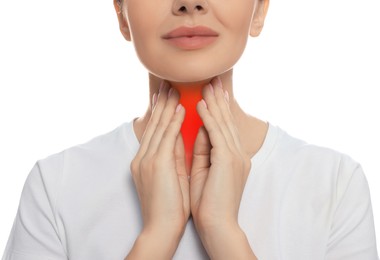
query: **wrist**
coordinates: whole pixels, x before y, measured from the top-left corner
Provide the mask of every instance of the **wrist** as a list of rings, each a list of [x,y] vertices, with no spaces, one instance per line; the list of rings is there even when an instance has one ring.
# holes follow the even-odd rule
[[[155,229],[144,229],[141,233],[136,240],[134,245],[132,249],[126,258],[131,260],[136,259],[153,259],[157,260],[162,259],[172,259],[174,255],[179,243],[182,236],[183,232],[166,231],[160,228]]]
[[[219,226],[219,228],[215,227],[209,227],[200,231],[199,231],[202,242],[207,252],[211,259],[248,259],[257,260],[250,246],[247,238],[244,232],[237,223],[233,224],[227,224]]]

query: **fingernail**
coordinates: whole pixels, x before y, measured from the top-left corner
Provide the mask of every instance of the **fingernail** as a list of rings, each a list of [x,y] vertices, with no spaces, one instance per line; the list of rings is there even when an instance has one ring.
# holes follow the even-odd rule
[[[154,107],[157,101],[157,95],[158,94],[154,93],[153,97],[152,100],[153,98],[152,105],[152,109]]]
[[[182,105],[180,104],[178,104],[176,108],[176,113],[180,111],[182,109]]]
[[[203,98],[201,101],[205,108],[207,108],[207,104]]]
[[[222,82],[220,77],[219,76],[217,77],[218,85],[217,83],[218,87],[222,88]]]
[[[228,103],[229,101],[229,94],[227,90],[225,92],[225,97],[227,101]]]
[[[160,94],[163,89],[165,83],[163,80],[160,84],[159,91]]]
[[[170,88],[169,92],[168,93],[168,97],[170,97],[173,92],[173,88]]]
[[[214,94],[214,90],[212,85],[210,84],[209,83],[210,92],[211,90],[212,94]]]

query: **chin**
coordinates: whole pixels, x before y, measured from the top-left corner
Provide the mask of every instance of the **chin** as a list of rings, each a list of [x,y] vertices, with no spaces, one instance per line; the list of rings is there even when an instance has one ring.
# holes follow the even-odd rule
[[[178,75],[180,74],[172,75],[159,75],[159,77],[169,81],[171,82],[182,83],[201,83],[205,82],[206,83],[210,81],[213,77],[220,75],[219,73],[212,74],[208,74],[202,73],[203,74],[195,73],[190,75],[186,74]]]
[[[191,67],[189,63],[185,66],[181,65],[175,66],[164,66],[160,68],[155,70],[147,68],[152,74],[158,77],[172,82],[185,83],[198,83],[209,82],[213,78],[224,73],[232,68],[232,66],[216,66],[215,62],[212,66],[200,66],[199,63],[195,64]]]
[[[193,51],[174,51],[171,49],[168,50],[164,48],[151,50],[148,45],[146,48],[136,49],[140,61],[150,73],[158,77],[172,82],[185,83],[190,83],[203,82],[222,74],[229,70],[234,66],[241,56],[244,48],[236,48],[227,53],[225,48],[218,48],[216,47],[208,49]]]

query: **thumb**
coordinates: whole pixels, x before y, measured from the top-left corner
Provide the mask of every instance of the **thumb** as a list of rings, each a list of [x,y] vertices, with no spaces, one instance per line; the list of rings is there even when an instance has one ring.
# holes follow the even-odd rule
[[[176,169],[179,176],[185,176],[187,180],[188,173],[190,170],[186,168],[185,161],[185,152],[183,140],[182,135],[183,134],[179,133],[176,140],[175,149],[174,154],[175,152]]]
[[[190,187],[190,198],[192,215],[193,214],[197,215],[198,210],[200,203],[203,191],[207,178],[210,165],[210,159],[211,145],[208,134],[203,125],[199,130],[194,144],[193,153],[193,159],[191,172]]]
[[[192,169],[191,171],[192,175],[198,173],[198,172],[210,167],[210,156],[211,148],[212,148],[208,134],[204,126],[202,126],[199,130],[194,144],[193,151],[193,158]]]

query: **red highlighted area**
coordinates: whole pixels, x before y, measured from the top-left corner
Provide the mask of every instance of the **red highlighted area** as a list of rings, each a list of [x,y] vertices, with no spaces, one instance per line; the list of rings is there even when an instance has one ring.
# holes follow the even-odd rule
[[[191,169],[192,160],[193,154],[193,149],[197,134],[199,129],[203,124],[202,120],[196,110],[196,106],[198,102],[202,99],[201,87],[192,87],[186,86],[188,87],[177,87],[177,89],[181,95],[179,102],[184,106],[186,112],[184,121],[182,125],[181,132],[183,138],[185,150],[186,158],[186,163],[187,169]]]

